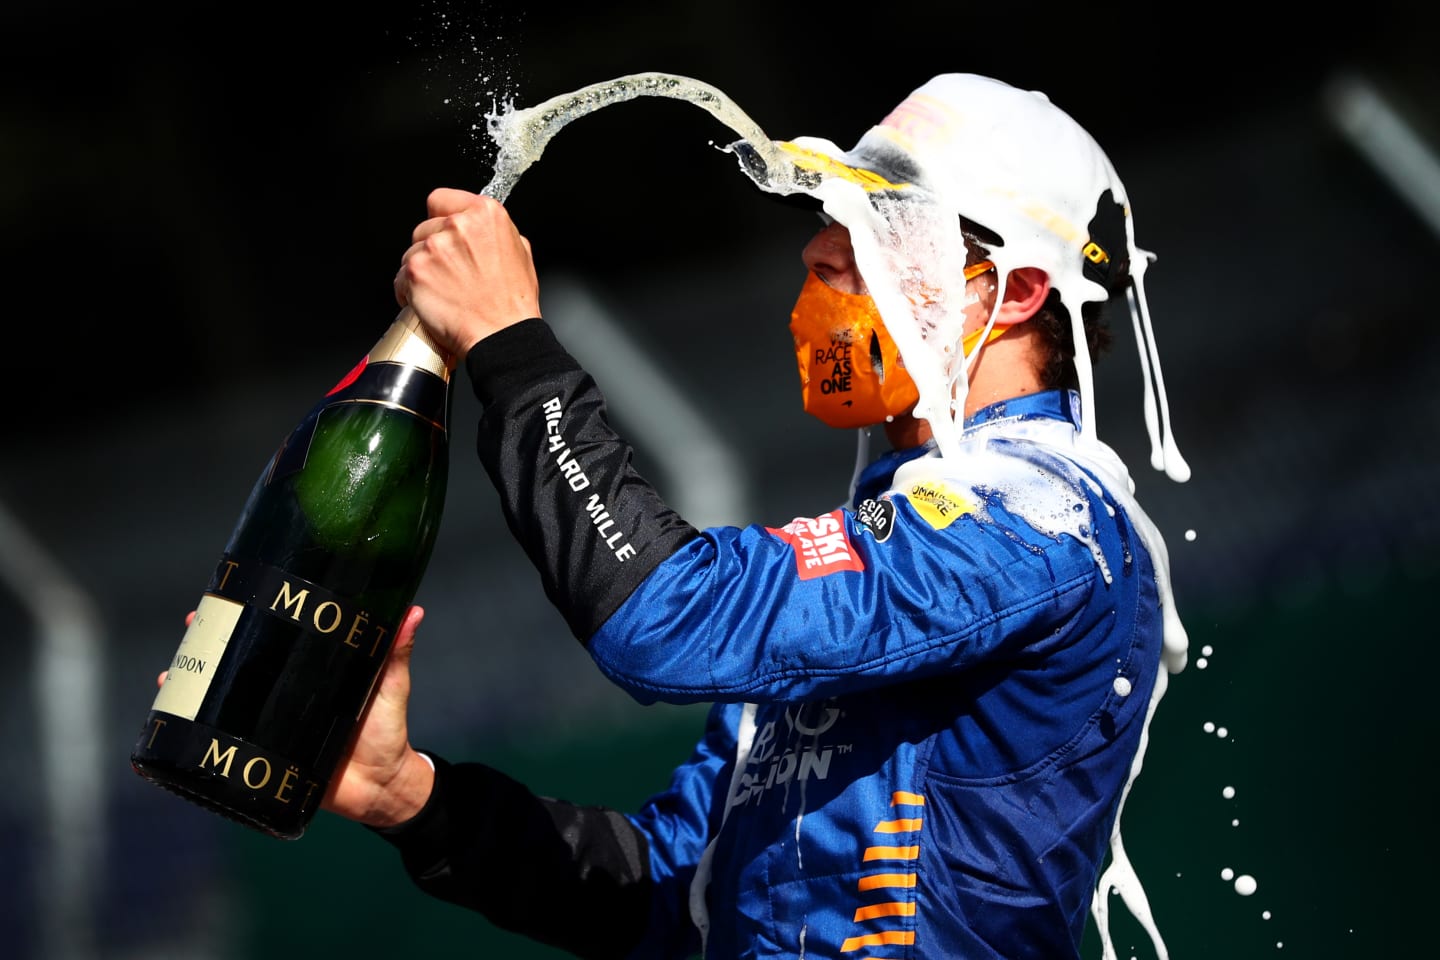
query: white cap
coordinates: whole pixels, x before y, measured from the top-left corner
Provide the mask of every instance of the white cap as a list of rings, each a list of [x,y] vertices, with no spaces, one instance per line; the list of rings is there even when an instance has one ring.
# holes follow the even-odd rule
[[[1005,267],[1032,266],[1046,270],[1054,286],[1080,302],[1108,299],[1112,290],[1101,284],[1124,268],[1130,257],[1122,218],[1129,215],[1126,193],[1110,162],[1093,137],[1041,92],[1023,90],[990,78],[969,74],[944,74],[924,83],[839,159],[847,165],[884,174],[892,181],[907,181],[932,196],[935,201],[1003,237]],[[1116,216],[1105,218],[1111,237],[1092,237],[1091,225],[1104,199]],[[1111,268],[1087,278],[1085,266]]]
[[[732,146],[746,172],[763,190],[807,194],[824,201],[825,209],[856,232],[856,205],[835,203],[840,181],[852,194],[858,186],[878,207],[909,196],[987,228],[1004,241],[987,252],[1002,282],[1014,268],[1035,267],[1045,270],[1072,319],[1085,431],[1094,437],[1093,385],[1081,316],[1083,303],[1106,300],[1123,289],[1134,314],[1147,387],[1147,422],[1151,429],[1153,465],[1181,481],[1189,472],[1168,434],[1168,414],[1144,298],[1143,274],[1153,255],[1136,247],[1128,196],[1108,157],[1089,133],[1045,95],[974,74],[952,73],[936,76],[918,88],[846,152],[822,137],[801,137],[772,144],[778,151],[768,162],[743,141]],[[1167,435],[1162,442],[1155,421],[1157,407]],[[931,343],[930,350],[950,351],[951,343]]]

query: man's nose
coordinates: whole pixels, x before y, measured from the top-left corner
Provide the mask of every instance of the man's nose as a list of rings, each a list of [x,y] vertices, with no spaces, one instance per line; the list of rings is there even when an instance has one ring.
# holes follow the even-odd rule
[[[838,223],[830,223],[815,234],[802,251],[802,258],[808,270],[815,273],[832,287],[846,293],[856,294],[866,292],[856,266],[848,229]]]

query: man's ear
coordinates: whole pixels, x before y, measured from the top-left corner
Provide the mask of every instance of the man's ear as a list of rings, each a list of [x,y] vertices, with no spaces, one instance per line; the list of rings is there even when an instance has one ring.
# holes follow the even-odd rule
[[[1038,267],[1020,267],[1009,272],[1004,298],[996,317],[996,325],[1013,325],[1029,319],[1042,307],[1048,297],[1051,287],[1048,274]]]

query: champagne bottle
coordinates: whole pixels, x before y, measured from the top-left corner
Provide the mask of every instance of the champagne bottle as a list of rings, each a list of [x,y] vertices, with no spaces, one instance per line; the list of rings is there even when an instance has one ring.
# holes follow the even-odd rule
[[[450,365],[407,306],[366,356],[309,411],[273,454],[255,483],[179,645],[132,752],[132,767],[143,777],[209,810],[278,838],[298,839],[311,821],[373,689],[399,623],[418,589],[437,535],[448,478],[448,420],[451,397]]]

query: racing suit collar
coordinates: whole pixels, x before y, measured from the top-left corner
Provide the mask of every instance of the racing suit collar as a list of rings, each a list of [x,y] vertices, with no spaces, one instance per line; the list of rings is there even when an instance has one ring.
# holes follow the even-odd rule
[[[929,440],[922,444],[911,448],[899,450],[888,450],[878,456],[864,467],[856,479],[852,507],[867,499],[876,498],[888,488],[897,469],[904,464],[937,449],[934,440]]]
[[[1078,391],[1053,389],[999,401],[982,408],[966,418],[965,425],[966,430],[1001,419],[1010,418],[1049,418],[1069,421],[1077,430],[1081,428],[1081,411]]]
[[[1080,397],[1077,391],[1053,389],[996,402],[977,411],[965,420],[966,432],[1005,419],[1029,419],[1040,418],[1067,421],[1080,430]],[[937,446],[933,438],[918,446],[900,450],[889,450],[879,455],[863,469],[856,480],[853,504],[878,496],[888,488],[897,469],[904,464],[925,455],[937,452]]]

